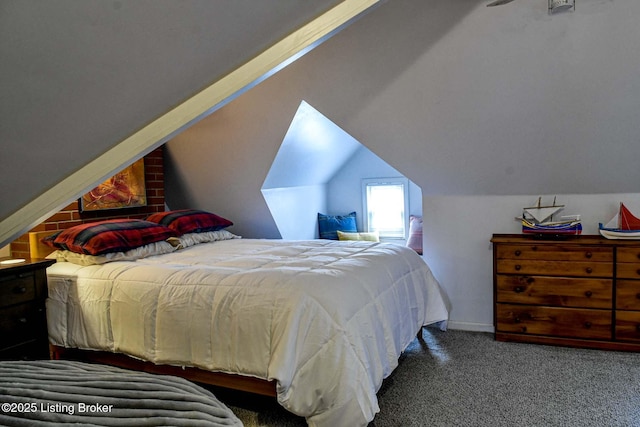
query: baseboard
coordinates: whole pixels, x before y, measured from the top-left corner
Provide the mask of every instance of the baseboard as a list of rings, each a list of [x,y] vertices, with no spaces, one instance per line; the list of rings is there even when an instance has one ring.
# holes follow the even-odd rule
[[[495,330],[493,325],[489,324],[469,322],[463,322],[459,321],[449,320],[448,323],[448,329],[459,330],[471,331],[478,332],[485,332],[494,333]]]

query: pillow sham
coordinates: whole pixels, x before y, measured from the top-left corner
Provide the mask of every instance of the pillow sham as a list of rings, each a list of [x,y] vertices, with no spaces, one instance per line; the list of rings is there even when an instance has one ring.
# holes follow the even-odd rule
[[[241,237],[233,234],[227,230],[219,230],[207,232],[193,233],[188,233],[175,238],[170,238],[168,243],[174,244],[178,249],[182,249],[202,243],[212,242],[225,240],[240,239]]]
[[[173,230],[179,235],[190,233],[196,233],[221,230],[234,224],[231,221],[212,213],[200,210],[190,209],[183,209],[163,212],[150,215],[147,220],[167,227]]]
[[[350,232],[345,232],[337,230],[338,239],[342,241],[351,240],[364,241],[379,242],[379,232],[375,231],[373,232],[358,232],[354,233]]]
[[[410,222],[409,237],[407,241],[406,246],[414,250],[421,255],[423,254],[423,220],[421,216],[410,215]]]
[[[175,251],[178,249],[167,241],[159,241],[142,246],[123,252],[113,252],[100,255],[94,255],[82,254],[65,250],[56,250],[45,258],[54,259],[58,262],[69,262],[75,264],[84,266],[105,264],[105,263],[117,261],[134,261],[138,259],[142,259],[150,256],[159,255]]]
[[[338,240],[337,231],[350,232],[357,233],[356,220],[356,212],[352,212],[346,215],[336,215],[332,216],[318,213],[318,217],[319,237],[322,239]]]
[[[177,235],[175,231],[161,225],[148,221],[132,219],[114,219],[78,225],[61,231],[44,238],[42,242],[54,248],[82,254],[99,255],[115,252],[122,252],[148,244],[164,240]]]

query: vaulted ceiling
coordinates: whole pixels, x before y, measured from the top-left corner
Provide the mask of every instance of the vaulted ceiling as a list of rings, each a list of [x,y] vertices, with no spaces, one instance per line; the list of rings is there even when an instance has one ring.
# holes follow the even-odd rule
[[[135,1],[73,0],[42,1],[20,0],[0,3],[0,161],[0,247],[116,171],[164,142],[176,133],[203,117],[341,29],[376,4],[379,0],[317,0],[310,2],[295,0],[139,0]]]

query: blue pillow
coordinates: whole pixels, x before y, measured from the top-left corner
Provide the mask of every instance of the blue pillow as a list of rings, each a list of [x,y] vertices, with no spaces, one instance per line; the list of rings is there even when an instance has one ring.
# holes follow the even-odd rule
[[[331,216],[318,213],[319,238],[323,239],[339,240],[338,239],[337,231],[350,232],[357,232],[356,219],[356,212],[352,212],[347,215],[341,215]]]

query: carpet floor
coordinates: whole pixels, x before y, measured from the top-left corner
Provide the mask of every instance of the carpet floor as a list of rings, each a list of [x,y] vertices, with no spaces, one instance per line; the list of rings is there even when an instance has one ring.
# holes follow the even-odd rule
[[[587,427],[640,426],[640,354],[512,343],[495,342],[492,334],[451,330],[446,332],[428,328],[423,330],[423,340],[415,339],[400,358],[398,368],[384,382],[378,394],[380,410],[369,427],[476,426],[506,427],[521,426],[538,426]],[[306,426],[304,419],[291,414],[279,406],[275,400],[224,390],[215,390],[216,396],[230,407],[247,427],[295,427]]]

